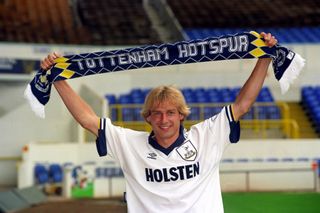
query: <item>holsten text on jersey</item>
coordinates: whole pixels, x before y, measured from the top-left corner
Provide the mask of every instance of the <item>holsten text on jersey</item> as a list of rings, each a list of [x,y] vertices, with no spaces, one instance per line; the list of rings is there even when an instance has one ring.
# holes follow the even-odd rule
[[[145,171],[146,181],[151,182],[168,182],[181,180],[190,179],[195,177],[200,174],[200,169],[199,162],[196,162],[198,163],[186,165],[168,168],[156,169],[149,168],[145,168]]]

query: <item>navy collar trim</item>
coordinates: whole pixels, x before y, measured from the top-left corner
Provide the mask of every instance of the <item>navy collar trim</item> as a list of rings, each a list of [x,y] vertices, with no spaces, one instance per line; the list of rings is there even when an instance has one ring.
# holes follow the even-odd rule
[[[184,133],[184,128],[181,124],[179,131],[179,136],[176,141],[167,148],[165,148],[160,145],[159,145],[154,136],[154,132],[152,131],[149,136],[148,140],[150,145],[154,148],[162,152],[167,155],[169,155],[171,151],[175,148],[180,146],[181,145],[182,145],[185,140]]]

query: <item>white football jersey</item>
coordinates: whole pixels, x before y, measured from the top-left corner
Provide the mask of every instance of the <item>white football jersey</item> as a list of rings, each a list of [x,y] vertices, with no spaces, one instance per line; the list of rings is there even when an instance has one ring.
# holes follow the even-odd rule
[[[231,105],[223,108],[220,113],[206,120],[191,127],[189,131],[184,131],[181,126],[179,138],[173,145],[166,149],[158,145],[147,132],[135,131],[130,129],[114,126],[108,118],[101,119],[100,131],[105,133],[104,138],[108,154],[112,156],[120,165],[123,171],[126,181],[126,196],[128,212],[133,213],[153,213],[151,212],[167,213],[174,212],[211,213],[224,212],[221,194],[219,175],[219,164],[226,146],[231,142],[238,142],[240,130],[239,123],[234,122],[231,110]]]

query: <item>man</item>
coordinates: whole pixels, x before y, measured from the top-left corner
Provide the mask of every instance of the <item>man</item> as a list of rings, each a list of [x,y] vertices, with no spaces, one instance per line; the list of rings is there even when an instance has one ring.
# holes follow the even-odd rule
[[[239,140],[240,132],[239,120],[252,106],[262,87],[271,59],[266,58],[258,60],[250,76],[242,88],[234,103],[223,108],[220,113],[191,127],[190,131],[185,131],[182,125],[183,121],[190,112],[180,91],[172,86],[163,86],[153,89],[147,96],[142,112],[143,118],[153,127],[151,134],[114,126],[108,118],[99,118],[93,111],[71,88],[65,81],[56,81],[54,85],[68,109],[79,124],[97,136],[97,142],[106,143],[107,151],[120,165],[126,178],[126,196],[129,212],[209,212],[223,212],[223,206],[221,194],[219,175],[219,163],[226,146]],[[47,70],[52,66],[55,58],[60,56],[54,52],[41,62],[41,68]],[[272,48],[278,41],[269,33],[261,33],[267,45]]]

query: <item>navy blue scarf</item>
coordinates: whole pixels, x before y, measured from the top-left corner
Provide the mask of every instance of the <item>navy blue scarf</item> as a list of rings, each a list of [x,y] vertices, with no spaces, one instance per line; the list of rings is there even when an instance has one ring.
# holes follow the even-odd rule
[[[116,50],[65,56],[55,60],[56,64],[48,71],[39,70],[36,74],[33,80],[29,83],[25,92],[25,96],[28,100],[36,114],[44,118],[44,106],[49,100],[52,83],[56,81],[69,79],[97,74],[137,69],[151,67],[204,62],[212,61],[238,59],[263,58],[272,58],[275,77],[280,83],[282,92],[286,92],[294,79],[299,75],[300,71],[304,65],[304,60],[301,56],[285,47],[278,45],[271,48],[266,45],[260,35],[253,31],[218,37],[210,37],[205,39],[201,39],[156,45],[154,45]]]

